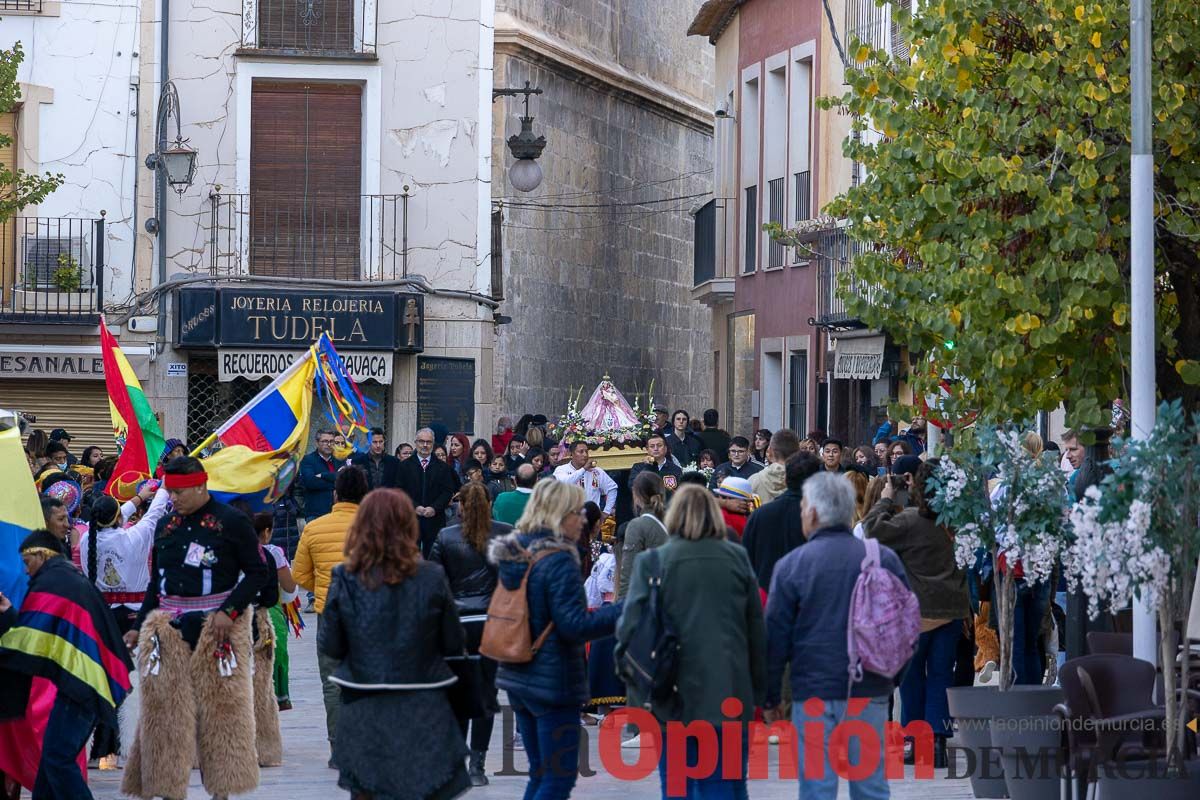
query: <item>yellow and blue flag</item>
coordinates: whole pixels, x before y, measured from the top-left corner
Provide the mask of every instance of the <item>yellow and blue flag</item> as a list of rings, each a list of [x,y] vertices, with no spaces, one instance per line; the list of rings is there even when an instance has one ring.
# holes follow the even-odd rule
[[[27,579],[19,552],[19,544],[34,530],[45,526],[37,493],[21,443],[18,417],[15,412],[0,409],[0,484],[6,488],[0,494],[0,591],[12,601],[14,608],[19,608],[27,587]]]
[[[243,499],[256,511],[270,506],[286,493],[297,471],[309,425],[316,368],[315,347],[299,358],[216,431],[215,437],[224,446],[202,461],[209,476],[208,490],[223,503]]]

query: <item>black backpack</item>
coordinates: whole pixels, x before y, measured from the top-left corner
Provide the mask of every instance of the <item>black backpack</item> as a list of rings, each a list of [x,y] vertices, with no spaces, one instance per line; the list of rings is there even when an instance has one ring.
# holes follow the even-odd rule
[[[643,705],[648,709],[654,704],[671,707],[678,701],[676,684],[680,658],[680,643],[677,631],[662,607],[661,587],[662,581],[662,564],[656,548],[645,553],[649,591],[646,611],[639,619],[631,635],[615,653],[618,674],[627,686],[636,689],[639,696],[647,698]]]

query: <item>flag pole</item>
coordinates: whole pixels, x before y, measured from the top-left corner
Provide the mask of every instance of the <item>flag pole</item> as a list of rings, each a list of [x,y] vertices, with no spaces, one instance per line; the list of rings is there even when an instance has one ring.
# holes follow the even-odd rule
[[[217,436],[216,432],[213,432],[198,446],[190,453],[191,457],[199,457],[201,452],[217,440]]]

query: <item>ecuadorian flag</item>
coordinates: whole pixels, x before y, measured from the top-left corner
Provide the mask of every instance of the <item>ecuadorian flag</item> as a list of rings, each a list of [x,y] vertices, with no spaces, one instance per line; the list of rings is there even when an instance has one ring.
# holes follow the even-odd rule
[[[27,581],[19,551],[19,544],[34,530],[45,526],[36,489],[33,482],[21,443],[18,418],[15,412],[0,410],[0,483],[4,488],[0,493],[0,591],[12,601],[14,608],[19,608],[25,593]]]
[[[273,503],[286,492],[297,470],[309,424],[317,363],[313,347],[298,359],[216,431],[215,437],[224,447],[202,461],[209,476],[208,489],[220,500],[227,502],[237,499],[246,500],[254,509],[261,509]]]

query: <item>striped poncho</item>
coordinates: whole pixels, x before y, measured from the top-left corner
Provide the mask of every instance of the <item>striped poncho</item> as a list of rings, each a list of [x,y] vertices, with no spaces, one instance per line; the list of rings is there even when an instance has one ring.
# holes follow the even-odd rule
[[[55,557],[46,561],[31,580],[15,623],[0,638],[0,719],[24,715],[31,679],[38,675],[53,682],[59,692],[85,707],[95,709],[99,727],[117,728],[116,710],[130,690],[130,672],[133,666],[115,621],[97,589],[64,558]]]

